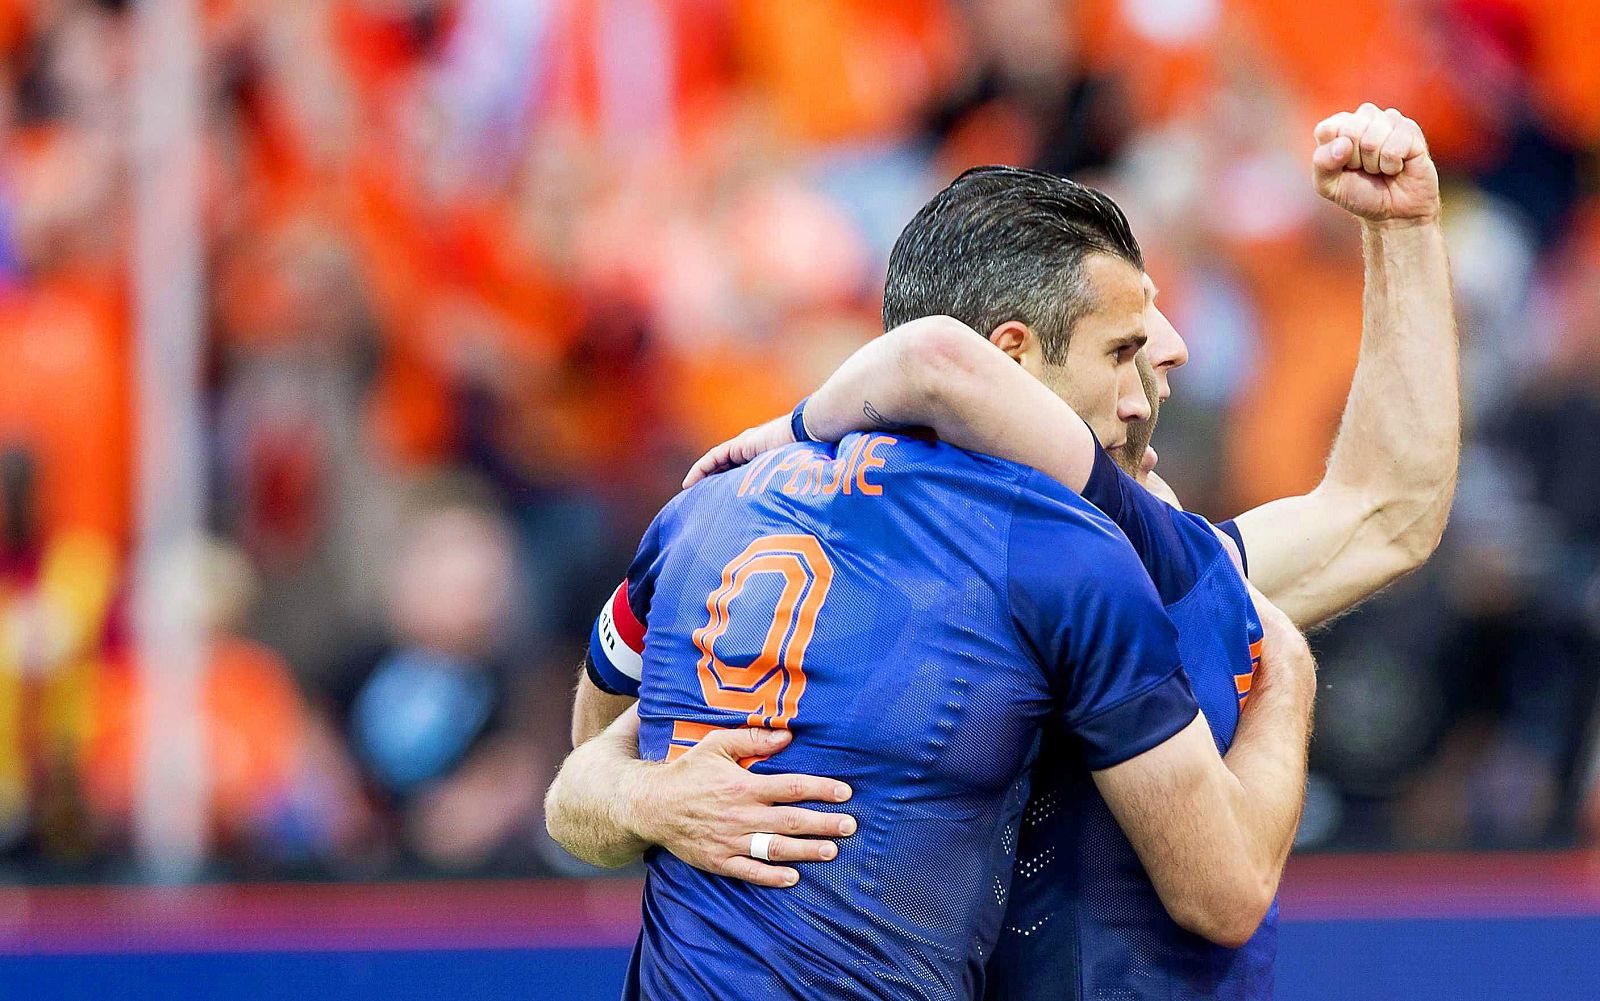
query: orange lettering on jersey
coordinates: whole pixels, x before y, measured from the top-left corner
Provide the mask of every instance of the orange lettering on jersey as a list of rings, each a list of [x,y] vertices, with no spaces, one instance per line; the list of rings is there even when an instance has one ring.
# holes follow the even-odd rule
[[[830,464],[833,472],[833,479],[822,488],[822,493],[831,495],[837,492],[844,481],[848,465],[844,458],[834,459]]]
[[[801,496],[805,496],[814,492],[814,487],[817,481],[820,467],[820,460],[814,457],[800,469],[800,481],[796,492]]]
[[[780,460],[773,464],[768,474],[756,491],[758,493],[764,493],[772,481],[778,474],[789,471],[806,462],[807,454],[801,451],[797,451],[785,456]]]
[[[882,485],[868,483],[866,476],[869,470],[884,467],[886,460],[875,455],[875,450],[881,445],[893,445],[896,439],[888,436],[878,436],[871,439],[863,451],[862,461],[856,473],[856,484],[863,495],[876,496],[883,494]]]
[[[895,444],[896,438],[885,436],[863,437],[856,441],[848,453],[830,460],[808,451],[795,451],[777,459],[778,451],[765,453],[753,462],[745,474],[738,491],[740,497],[764,494],[774,482],[780,483],[780,491],[789,496],[816,496],[858,492],[865,496],[882,496],[884,487],[867,479],[868,472],[886,466],[886,458],[878,453],[880,449]]]
[[[811,477],[813,469],[819,461],[815,456],[805,453],[805,458],[796,468],[782,488],[785,494],[793,495],[798,491],[803,493]]]
[[[868,440],[863,436],[853,447],[846,461],[842,490],[847,495],[851,493],[854,479],[854,471],[857,459]]]
[[[827,477],[830,466],[835,464],[826,460],[818,459],[813,467],[814,476],[809,493],[813,495],[821,495],[823,491],[823,482]]]
[[[682,756],[712,732],[736,728],[717,726],[687,721],[674,721],[672,741],[669,745],[666,761],[671,762]],[[766,760],[771,755],[754,755],[738,759],[738,764],[742,767],[748,768],[754,763]]]
[[[751,464],[741,484],[736,496],[743,497],[750,489],[753,481],[759,471],[776,459],[776,450],[762,454]]]
[[[692,744],[697,742],[712,732],[727,728],[710,724],[699,723],[688,721],[674,721],[673,730],[671,740],[675,742],[682,742]]]

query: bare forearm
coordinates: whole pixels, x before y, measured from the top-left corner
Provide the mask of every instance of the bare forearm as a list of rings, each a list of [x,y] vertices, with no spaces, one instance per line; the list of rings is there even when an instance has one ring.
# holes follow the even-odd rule
[[[1458,347],[1445,242],[1438,221],[1414,223],[1375,223],[1362,226],[1365,263],[1362,348],[1340,431],[1329,459],[1328,480],[1371,494],[1383,507],[1418,509],[1431,515],[1442,531],[1445,507],[1453,490],[1460,438]]]
[[[1227,756],[1219,758],[1203,715],[1165,743],[1123,764],[1095,773],[1096,782],[1139,855],[1170,915],[1182,926],[1221,945],[1238,948],[1254,934],[1276,893],[1303,804],[1315,669],[1309,648],[1282,611],[1254,593],[1265,634],[1260,668]]]
[[[927,425],[932,416],[925,387],[933,380],[918,364],[918,353],[924,340],[943,337],[932,317],[896,328],[860,347],[810,396],[804,421],[811,436],[823,441],[836,441],[855,431]]]
[[[1437,172],[1419,125],[1396,110],[1367,105],[1326,118],[1314,128],[1313,185],[1321,196],[1361,221],[1365,267],[1362,340],[1356,373],[1324,480],[1310,493],[1273,502],[1239,516],[1253,582],[1298,623],[1309,626],[1345,610],[1423,562],[1439,543],[1454,490],[1460,434],[1458,353]]]
[[[1239,516],[1254,583],[1303,627],[1312,626],[1353,606],[1426,560],[1439,543],[1454,495],[1460,436],[1458,350],[1445,245],[1437,221],[1399,226],[1363,225],[1367,272],[1362,353],[1324,481],[1311,494],[1275,501]]]
[[[1238,774],[1217,754],[1207,722],[1200,716],[1172,739],[1128,762],[1094,774],[1097,785],[1140,858],[1169,914],[1179,925],[1220,945],[1237,948],[1253,935],[1276,893],[1281,864],[1254,826],[1276,821],[1255,801],[1259,796],[1281,801],[1280,782],[1242,759]]]
[[[616,695],[600,690],[588,677],[589,658],[586,653],[583,663],[579,667],[572,714],[571,737],[573,748],[579,747],[603,731],[637,703],[634,697]]]
[[[616,867],[638,860],[649,844],[634,833],[628,821],[632,794],[655,763],[638,760],[636,730],[621,720],[571,752],[548,792],[545,801],[546,824],[551,837],[575,857],[598,866]]]
[[[836,440],[853,431],[896,426],[930,426],[942,440],[962,448],[993,455],[1036,468],[1074,490],[1082,490],[1092,469],[1095,444],[1091,431],[1069,406],[1000,350],[960,322],[947,317],[928,317],[901,326],[861,348],[812,396],[806,411],[807,428],[820,440]]]
[[[1238,782],[1234,803],[1252,860],[1252,868],[1276,886],[1293,843],[1303,807],[1315,682],[1308,671],[1285,677],[1285,671],[1263,673],[1242,712],[1233,743],[1223,761]]]
[[[673,762],[637,761],[639,714],[631,709],[602,733],[571,754],[546,797],[547,826],[553,838],[575,856],[598,866],[618,866],[634,861],[650,846],[658,846],[698,869],[770,887],[789,887],[798,882],[799,872],[785,863],[830,861],[838,855],[835,839],[853,835],[857,826],[853,816],[781,804],[811,802],[844,803],[853,792],[844,782],[804,774],[754,775],[739,763],[750,758],[766,759],[782,750],[792,738],[790,731],[743,727],[714,731]],[[751,856],[753,837],[766,832],[769,852],[762,861]]]
[[[1139,855],[1169,913],[1180,925],[1221,945],[1237,948],[1252,936],[1275,896],[1303,805],[1311,693],[1303,679],[1285,679],[1277,685],[1262,681],[1242,717],[1229,753],[1219,761],[1203,718],[1169,743],[1190,742],[1175,753],[1183,757],[1167,771],[1186,776],[1163,787],[1144,787],[1106,772],[1095,777]]]

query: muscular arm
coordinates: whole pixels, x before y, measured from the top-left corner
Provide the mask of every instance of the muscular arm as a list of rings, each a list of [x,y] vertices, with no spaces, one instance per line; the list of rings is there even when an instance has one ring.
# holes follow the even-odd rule
[[[638,790],[649,766],[638,759],[637,740],[639,722],[636,707],[630,706],[607,725],[577,743],[545,796],[546,827],[551,837],[576,858],[601,867],[617,867],[638,860],[650,844],[633,832],[625,814],[630,795]],[[574,734],[578,732],[578,715],[574,715]],[[594,687],[581,682],[579,701],[584,687]]]
[[[1298,624],[1307,628],[1347,609],[1423,563],[1439,544],[1454,493],[1460,438],[1458,349],[1444,239],[1436,216],[1362,223],[1366,274],[1362,347],[1355,378],[1324,479],[1312,492],[1256,507],[1236,519],[1249,557],[1252,582]],[[902,326],[860,350],[813,395],[806,409],[807,426],[818,439],[831,440],[875,423],[931,426],[946,442],[1033,466],[1072,489],[1082,491],[1093,463],[1094,437],[1066,404],[966,326],[949,317],[929,317]]]
[[[1068,405],[1004,353],[964,323],[949,316],[929,316],[903,324],[857,350],[810,398],[805,411],[806,428],[819,440],[836,441],[853,431],[900,427],[930,427],[949,444],[1028,465],[1076,491],[1082,491],[1092,469],[1096,444],[1091,430]],[[685,487],[711,473],[750,461],[763,451],[794,441],[787,415],[750,430],[708,452],[689,473]]]
[[[1338,614],[1424,562],[1440,541],[1454,493],[1459,454],[1460,410],[1458,348],[1445,243],[1440,226],[1437,176],[1416,123],[1366,105],[1358,112],[1333,116],[1318,126],[1314,165],[1319,193],[1362,219],[1365,280],[1362,341],[1356,374],[1323,481],[1310,493],[1265,504],[1236,519],[1248,552],[1252,581],[1299,624],[1309,626]]]
[[[1356,375],[1323,481],[1309,494],[1269,502],[1236,519],[1249,555],[1252,581],[1298,623],[1311,626],[1341,612],[1422,564],[1436,548],[1445,526],[1455,487],[1460,435],[1458,352],[1444,239],[1438,223],[1363,225],[1366,277],[1362,344]]]
[[[571,726],[571,738],[574,749],[581,746],[606,729],[616,720],[636,704],[637,699],[629,696],[616,695],[600,690],[588,677],[588,656],[580,667],[578,684],[575,695]]]
[[[636,698],[604,692],[589,679],[589,659],[587,654],[579,670],[571,724],[573,750],[545,795],[546,828],[552,837],[576,858],[603,867],[618,867],[637,860],[650,845],[628,824],[627,807],[645,779],[647,764],[639,760],[637,739],[639,727]]]
[[[1314,688],[1314,665],[1304,640],[1282,613],[1258,599],[1266,635],[1258,677],[1227,755],[1219,758],[1203,716],[1164,743],[1128,761],[1095,773],[1094,780],[1143,862],[1168,912],[1181,926],[1219,944],[1238,948],[1253,934],[1274,897],[1294,837],[1303,804]]]
[[[851,797],[849,785],[835,780],[801,775],[754,775],[738,764],[743,759],[773,755],[789,743],[788,731],[751,728],[714,732],[672,763],[641,761],[638,748],[639,717],[633,700],[606,694],[582,675],[579,682],[573,725],[576,748],[567,758],[545,798],[546,825],[551,837],[578,859],[607,868],[636,862],[651,845],[659,845],[699,869],[771,887],[792,886],[799,872],[783,863],[832,860],[838,852],[832,838],[852,835],[857,825],[853,817],[780,804],[808,801],[844,802]],[[752,834],[775,833],[769,852],[773,866],[747,856]]]
[[[1347,609],[1425,561],[1439,543],[1454,493],[1460,438],[1458,351],[1445,246],[1440,228],[1437,174],[1415,122],[1365,104],[1360,111],[1333,116],[1318,126],[1313,161],[1318,192],[1362,220],[1366,276],[1362,346],[1358,367],[1326,475],[1311,493],[1265,504],[1238,517],[1253,582],[1301,626],[1311,626]],[[928,317],[903,326],[863,349],[812,398],[805,415],[814,436],[829,439],[883,422],[929,426],[953,444],[1031,465],[1077,491],[1082,489],[1092,466],[1093,438],[1068,407],[964,325],[948,317]],[[685,483],[791,440],[786,417],[754,429],[706,454]]]
[[[934,315],[901,325],[858,351],[811,397],[806,409],[807,428],[821,440],[835,440],[865,426],[932,426],[942,440],[961,448],[1003,457],[1037,469],[1074,490],[1083,489],[1093,465],[1095,441],[1087,426],[1067,404],[998,348],[959,320]]]
[[[1297,623],[1307,628],[1349,608],[1425,561],[1437,546],[1453,498],[1460,434],[1458,356],[1446,254],[1441,230],[1435,219],[1423,222],[1363,224],[1367,273],[1361,355],[1340,430],[1323,481],[1308,494],[1276,500],[1238,516],[1254,584]],[[859,350],[809,399],[806,426],[818,439],[829,440],[875,425],[929,426],[951,444],[1029,465],[1080,492],[1093,466],[1095,443],[1087,427],[1062,400],[963,323],[948,317],[930,317],[905,324]],[[787,421],[780,419],[771,430],[787,438]]]

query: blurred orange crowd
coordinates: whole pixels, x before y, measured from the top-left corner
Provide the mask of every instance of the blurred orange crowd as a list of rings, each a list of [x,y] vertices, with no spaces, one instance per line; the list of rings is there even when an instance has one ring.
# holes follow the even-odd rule
[[[214,665],[205,696],[219,851],[243,872],[304,864],[361,873],[374,856],[466,870],[507,856],[542,866],[536,792],[560,752],[562,697],[586,622],[689,457],[720,438],[782,411],[878,328],[878,299],[888,247],[910,212],[965,165],[1031,163],[1107,187],[1129,210],[1164,299],[1195,357],[1159,434],[1168,478],[1199,508],[1220,516],[1315,483],[1352,374],[1360,329],[1361,269],[1354,227],[1311,194],[1308,162],[1314,121],[1370,99],[1420,120],[1446,173],[1476,439],[1530,386],[1551,378],[1592,386],[1600,321],[1600,227],[1592,166],[1600,135],[1600,6],[1580,0],[1349,0],[1315,5],[1248,0],[330,0],[201,0],[202,190]],[[55,867],[114,866],[126,851],[137,728],[127,620],[136,336],[130,283],[133,6],[112,0],[0,1],[0,722],[0,851]],[[479,729],[449,737],[432,769],[363,714],[393,676],[435,678],[409,656],[447,654],[495,679]],[[498,612],[428,608],[413,592],[464,579]],[[1549,767],[1555,784],[1580,784],[1587,717]],[[1470,796],[1450,831],[1471,840]],[[471,686],[440,704],[477,706]]]

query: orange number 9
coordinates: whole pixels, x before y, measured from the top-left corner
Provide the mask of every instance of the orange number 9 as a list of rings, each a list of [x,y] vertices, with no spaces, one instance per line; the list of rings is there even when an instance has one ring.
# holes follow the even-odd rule
[[[749,725],[786,728],[795,715],[806,684],[804,657],[833,577],[833,568],[816,537],[798,534],[769,536],[756,540],[724,567],[721,584],[707,599],[708,623],[692,635],[699,652],[698,673],[705,701],[710,708],[745,714]],[[714,646],[730,625],[730,604],[758,574],[777,574],[783,585],[759,654],[745,667],[729,666],[718,657]]]

